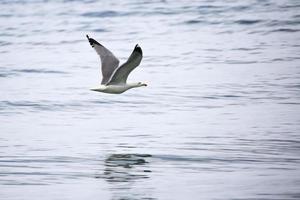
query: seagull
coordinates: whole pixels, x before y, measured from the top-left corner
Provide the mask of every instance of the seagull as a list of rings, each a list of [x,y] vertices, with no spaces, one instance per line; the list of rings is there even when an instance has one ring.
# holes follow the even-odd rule
[[[111,52],[101,44],[92,38],[87,35],[86,36],[91,46],[95,49],[96,53],[100,56],[102,72],[102,78],[101,85],[100,85],[89,90],[100,92],[114,94],[120,94],[132,88],[142,87],[143,86],[147,86],[147,84],[141,82],[135,83],[126,83],[128,77],[131,71],[132,71],[141,63],[142,57],[142,51],[141,47],[137,44],[128,59],[125,63],[119,66],[119,60],[115,57],[113,53]]]

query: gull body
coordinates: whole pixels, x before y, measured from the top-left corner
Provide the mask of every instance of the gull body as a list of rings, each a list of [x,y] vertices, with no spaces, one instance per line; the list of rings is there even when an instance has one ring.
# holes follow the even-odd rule
[[[97,87],[90,88],[90,90],[100,92],[114,94],[120,94],[132,88],[140,87],[144,86],[148,86],[144,83],[138,82],[140,83],[129,83],[121,85],[100,85]]]
[[[114,94],[120,94],[132,88],[142,87],[143,86],[147,86],[147,84],[139,82],[137,83],[127,83],[127,79],[131,71],[135,69],[139,65],[141,61],[143,56],[141,46],[140,48],[137,44],[126,62],[119,66],[119,60],[114,56],[112,52],[111,52],[98,42],[92,38],[87,35],[88,40],[91,46],[95,49],[96,53],[100,56],[102,73],[102,80],[100,85],[96,87],[90,88],[90,90],[100,92]]]

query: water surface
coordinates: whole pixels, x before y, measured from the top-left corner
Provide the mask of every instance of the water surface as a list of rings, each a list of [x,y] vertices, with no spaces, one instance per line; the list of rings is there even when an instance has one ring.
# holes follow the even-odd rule
[[[0,199],[12,200],[25,199],[173,199],[300,199],[300,65],[300,23],[299,2],[291,0],[269,1],[128,1],[79,1],[5,0],[0,2],[0,92]],[[133,89],[121,95],[112,95],[93,92],[87,89],[100,83],[100,60],[85,38],[86,33],[113,51],[124,63],[137,42],[142,48],[145,55],[141,64],[131,75],[129,81],[142,81],[148,83],[148,87]]]

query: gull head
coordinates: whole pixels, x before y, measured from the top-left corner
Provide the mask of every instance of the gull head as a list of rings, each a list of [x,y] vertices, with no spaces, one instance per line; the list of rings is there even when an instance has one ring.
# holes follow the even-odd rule
[[[139,82],[135,82],[137,83],[129,83],[126,85],[130,88],[135,88],[144,86],[148,86],[147,85],[146,83]]]

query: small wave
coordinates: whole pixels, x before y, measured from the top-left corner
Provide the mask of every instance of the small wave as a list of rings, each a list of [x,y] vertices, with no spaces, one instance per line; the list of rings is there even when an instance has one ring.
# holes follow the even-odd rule
[[[0,46],[4,46],[11,45],[13,43],[5,41],[0,41]]]
[[[209,157],[196,157],[188,156],[170,155],[158,155],[156,156],[152,156],[155,158],[161,159],[161,160],[173,162],[184,162],[191,163],[189,162],[208,163],[221,163],[236,162],[245,163],[252,162],[250,163],[259,162],[264,162],[258,159],[255,159],[243,157],[229,157],[225,158]]]
[[[226,60],[225,63],[230,64],[254,64],[258,62],[256,61],[249,61],[235,60]]]
[[[296,18],[300,18],[300,14],[297,14],[292,17]]]
[[[82,40],[63,40],[58,43],[63,44],[71,44],[78,43],[82,42]]]
[[[240,47],[242,48],[234,48],[230,50],[239,51],[250,51],[259,50],[262,48],[246,48]]]
[[[184,21],[183,24],[191,25],[198,24],[214,25],[222,24],[224,22],[218,21],[207,21],[195,19],[191,19],[191,20]]]
[[[0,18],[9,18],[15,16],[12,14],[4,13],[6,14],[0,14]]]
[[[85,159],[79,157],[61,156],[50,156],[46,157],[38,156],[28,156],[24,157],[18,156],[3,156],[5,157],[1,157],[0,163],[19,163],[25,165],[23,164],[30,163],[71,163],[75,162],[86,161]]]
[[[284,87],[288,88],[295,88],[300,89],[300,84],[291,84]],[[289,79],[289,78],[288,77],[288,79]]]
[[[288,105],[300,105],[300,103],[296,102],[281,102],[277,104]]]
[[[299,32],[300,30],[300,29],[296,29],[286,28],[278,28],[280,29],[275,29],[271,31],[269,31],[269,33],[280,32],[290,33]]]
[[[123,14],[120,13],[115,11],[101,11],[97,12],[86,12],[82,14],[82,16],[87,17],[115,17],[123,15]]]
[[[296,5],[283,5],[279,7],[281,8],[288,9],[292,9],[290,8],[294,9],[300,7],[300,4]]]
[[[65,0],[62,2],[78,2],[83,3],[81,2],[88,3],[93,3],[97,1],[95,0]],[[46,0],[46,1],[47,1],[48,0]]]
[[[202,23],[205,21],[199,20],[187,20],[189,21],[185,21],[184,23],[189,24],[195,24]]]
[[[244,11],[252,8],[252,6],[246,6],[240,5],[242,6],[234,6],[229,9],[229,10],[236,11]]]
[[[293,25],[298,25],[300,24],[300,20],[271,20],[273,21],[269,21],[266,25],[270,27],[282,26]]]
[[[227,98],[243,98],[244,96],[237,95],[225,94],[224,95],[220,95],[208,96],[204,96],[201,98],[207,99],[211,99],[215,100]]]
[[[244,96],[234,95],[220,95],[220,97],[227,98],[240,98]]]
[[[8,107],[13,108],[26,108],[26,107],[38,109],[48,109],[47,107],[49,106],[45,105],[35,102],[29,101],[14,101],[16,102],[8,101],[1,101],[0,103],[1,107],[2,109],[2,107],[7,109]]]
[[[74,110],[74,108],[82,107],[82,105],[78,103],[60,103],[48,101],[26,101],[28,100],[21,101],[23,100],[17,101],[9,101],[5,100],[7,101],[0,101],[0,110],[9,111],[9,112],[18,111],[20,112],[20,114],[24,112],[25,111],[48,111],[67,110]]]
[[[251,9],[253,7],[249,6],[242,5],[240,6],[229,6],[231,7],[223,6],[207,5],[197,6],[198,11],[202,14],[218,14],[226,12],[240,12]]]
[[[39,69],[15,69],[11,71],[14,71],[12,72],[28,73],[38,73],[53,74],[65,74],[68,72],[59,71],[55,70]]]
[[[108,32],[108,30],[106,29],[99,28],[95,29],[92,29],[93,32]]]
[[[262,22],[262,20],[238,20],[233,23],[236,23],[242,25],[251,25],[256,24]]]
[[[68,74],[67,72],[55,70],[41,69],[34,69],[30,68],[24,69],[14,69],[2,68],[0,71],[0,78],[4,78],[14,76],[18,76],[22,74]]]
[[[201,5],[203,6],[198,6],[197,8],[200,13],[203,14],[212,14],[217,12],[219,13],[224,11],[224,7],[222,6],[206,5]]]
[[[1,72],[0,70],[0,78],[4,78],[16,75],[16,73],[12,72],[8,72],[6,71],[2,72],[4,71]]]

